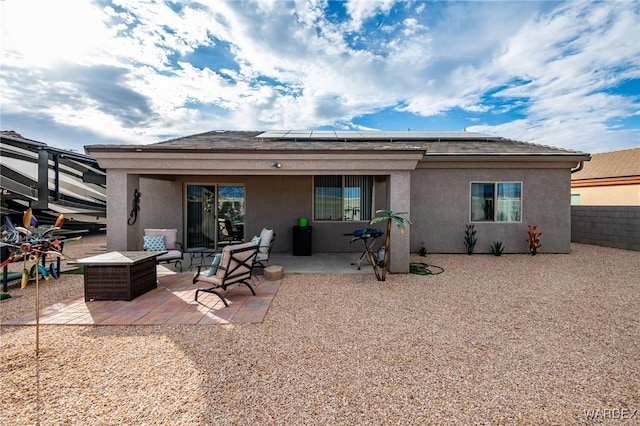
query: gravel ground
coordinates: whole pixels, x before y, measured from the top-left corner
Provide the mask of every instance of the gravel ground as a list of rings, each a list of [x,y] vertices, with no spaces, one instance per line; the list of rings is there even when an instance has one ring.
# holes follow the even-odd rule
[[[263,324],[237,326],[41,326],[39,358],[34,353],[35,327],[5,327],[1,328],[0,388],[0,425],[225,425],[552,424],[595,424],[626,415],[625,424],[640,424],[640,370],[640,253],[574,243],[570,255],[430,255],[413,259],[444,267],[445,273],[436,276],[392,275],[382,284],[372,275],[287,275]],[[41,286],[42,306],[82,293],[82,276],[63,275],[62,279]],[[34,309],[34,285],[10,291],[14,298],[0,304],[0,319],[9,319]],[[87,237],[75,250],[104,243]],[[588,410],[599,410],[595,421],[587,417]]]

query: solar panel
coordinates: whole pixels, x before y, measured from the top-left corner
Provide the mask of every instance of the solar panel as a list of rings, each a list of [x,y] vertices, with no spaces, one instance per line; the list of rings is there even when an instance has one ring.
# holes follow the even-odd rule
[[[497,140],[502,138],[494,136],[463,131],[385,131],[369,130],[365,131],[323,130],[270,130],[255,137],[259,138],[288,139],[325,140],[370,140],[383,141],[406,140],[473,140],[482,139]]]

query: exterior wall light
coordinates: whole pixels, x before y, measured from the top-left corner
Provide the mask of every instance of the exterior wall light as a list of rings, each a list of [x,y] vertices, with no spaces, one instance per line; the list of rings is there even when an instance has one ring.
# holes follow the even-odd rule
[[[271,166],[276,168],[280,168],[282,167],[282,163],[278,161],[276,161],[272,163]]]

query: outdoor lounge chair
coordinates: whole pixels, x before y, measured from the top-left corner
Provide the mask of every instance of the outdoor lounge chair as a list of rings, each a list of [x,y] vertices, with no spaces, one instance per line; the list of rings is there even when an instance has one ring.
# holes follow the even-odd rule
[[[266,268],[264,262],[268,262],[270,253],[271,253],[275,239],[276,239],[276,233],[266,229],[263,229],[260,235],[260,240],[258,253],[256,257],[256,265],[262,268]]]
[[[223,302],[225,306],[229,306],[227,301],[219,290],[226,291],[230,285],[239,284],[244,284],[249,288],[253,295],[257,295],[256,294],[251,284],[251,277],[253,272],[253,268],[258,250],[258,245],[252,241],[247,243],[225,246],[219,257],[219,264],[216,265],[216,257],[210,269],[206,271],[201,271],[202,267],[200,265],[193,278],[193,284],[200,282],[212,284],[210,288],[197,288],[195,295],[195,301],[197,301],[199,292],[207,292],[217,295]]]
[[[173,263],[182,273],[183,248],[182,244],[177,241],[177,229],[145,229],[143,239],[144,243],[142,248],[146,251],[166,251],[166,253],[156,257],[157,263]]]

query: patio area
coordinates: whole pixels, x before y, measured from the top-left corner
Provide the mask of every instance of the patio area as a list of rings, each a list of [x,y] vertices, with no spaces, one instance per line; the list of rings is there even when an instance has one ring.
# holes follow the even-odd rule
[[[41,309],[39,323],[46,325],[175,325],[206,324],[210,325],[223,324],[258,323],[262,322],[278,289],[280,281],[265,281],[262,275],[254,288],[257,296],[253,296],[245,286],[231,286],[225,294],[230,306],[226,307],[218,296],[208,293],[202,293],[198,302],[194,301],[195,290],[199,286],[191,284],[193,273],[174,273],[159,265],[158,287],[130,301],[85,301],[82,294]],[[36,325],[35,311],[11,320],[1,322],[0,326],[17,325]]]
[[[200,287],[206,287],[206,284],[192,285],[192,278],[196,267],[190,268],[190,259],[186,257],[184,272],[179,273],[175,266],[164,264],[157,266],[158,280],[158,287],[130,301],[95,301],[85,302],[83,293],[48,306],[43,305],[40,311],[39,323],[45,325],[144,325],[241,324],[262,323],[275,296],[282,280],[272,281],[265,280],[263,275],[257,275],[254,288],[257,296],[253,296],[245,286],[231,286],[225,294],[230,306],[226,307],[218,297],[209,293],[201,293],[198,302],[194,301],[195,290]],[[354,263],[360,255],[356,253],[318,253],[311,256],[293,256],[289,254],[273,253],[269,265],[285,265],[285,274],[314,274],[369,275],[373,274],[370,264],[363,260],[360,271]],[[35,311],[1,322],[0,326],[36,324]]]

